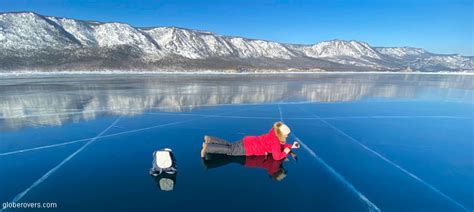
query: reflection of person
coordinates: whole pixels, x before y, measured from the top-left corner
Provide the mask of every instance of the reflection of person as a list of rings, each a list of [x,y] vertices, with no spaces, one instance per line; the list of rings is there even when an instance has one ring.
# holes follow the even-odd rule
[[[208,169],[217,168],[229,164],[234,163],[242,165],[248,168],[261,168],[265,169],[270,177],[275,180],[280,181],[285,178],[287,173],[282,164],[284,160],[275,160],[271,157],[263,156],[231,156],[219,154],[206,154],[203,159],[203,163],[207,170]]]
[[[271,154],[274,160],[279,160],[284,159],[290,153],[291,149],[299,148],[299,143],[295,141],[292,145],[286,143],[286,139],[291,131],[290,131],[289,127],[281,122],[276,122],[266,135],[265,134],[258,136],[246,136],[242,139],[236,142],[231,143],[223,139],[211,136],[204,136],[204,141],[201,152],[201,157],[204,157],[206,153],[221,154],[232,156],[261,156]]]

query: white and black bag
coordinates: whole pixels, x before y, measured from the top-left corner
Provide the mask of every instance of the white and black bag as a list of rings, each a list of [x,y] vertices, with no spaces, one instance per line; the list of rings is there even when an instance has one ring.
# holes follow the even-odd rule
[[[163,148],[165,149],[158,150],[154,152],[153,153],[153,158],[152,167],[150,170],[150,174],[154,176],[157,176],[164,172],[168,174],[175,174],[177,171],[176,160],[171,149],[167,148]]]

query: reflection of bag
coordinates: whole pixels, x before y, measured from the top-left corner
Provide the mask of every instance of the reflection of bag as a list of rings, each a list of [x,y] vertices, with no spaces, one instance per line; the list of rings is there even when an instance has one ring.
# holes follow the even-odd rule
[[[158,150],[153,153],[153,158],[152,167],[150,170],[150,174],[154,176],[157,176],[164,172],[168,174],[175,174],[177,171],[176,161],[171,149],[167,148],[163,148],[165,149]]]
[[[157,184],[157,185],[161,191],[172,191],[174,188],[176,184],[177,173],[171,174],[169,174],[165,172],[164,172],[160,174],[155,176],[156,175],[152,175]]]

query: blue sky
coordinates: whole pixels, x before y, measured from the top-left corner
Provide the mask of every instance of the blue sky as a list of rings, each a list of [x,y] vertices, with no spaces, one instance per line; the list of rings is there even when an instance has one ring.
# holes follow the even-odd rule
[[[0,0],[0,12],[25,11],[32,11],[44,15],[66,17],[85,20],[112,21],[124,22],[134,26],[144,27],[155,26],[172,26],[209,31],[225,35],[231,35],[289,43],[312,44],[325,40],[338,39],[367,41],[371,46],[405,46],[420,47],[435,53],[457,53],[465,55],[473,55],[474,8],[472,0],[385,0],[352,1],[332,0],[294,1],[208,0],[197,1],[185,0],[107,0],[97,1],[85,0],[81,1],[65,0]]]

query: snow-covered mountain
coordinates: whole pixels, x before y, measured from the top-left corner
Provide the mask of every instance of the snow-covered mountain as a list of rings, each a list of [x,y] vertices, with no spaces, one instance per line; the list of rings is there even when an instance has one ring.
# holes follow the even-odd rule
[[[372,47],[367,43],[359,41],[332,40],[310,45],[286,44],[269,41],[219,35],[209,32],[171,27],[140,28],[121,23],[107,23],[77,20],[66,18],[42,16],[32,12],[0,13],[0,71],[27,70],[142,70],[155,71],[178,70],[182,71],[209,70],[259,71],[266,70],[353,71],[474,71],[474,58],[457,55],[446,55],[434,54],[418,48],[402,47]]]

